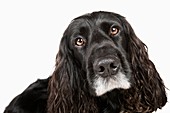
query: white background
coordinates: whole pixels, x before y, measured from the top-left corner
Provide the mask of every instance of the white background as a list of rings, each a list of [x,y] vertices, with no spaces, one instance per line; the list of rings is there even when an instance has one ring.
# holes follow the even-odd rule
[[[0,113],[2,113],[4,109],[14,97],[23,91],[29,84],[33,82],[38,78],[46,78],[53,72],[55,63],[55,57],[57,53],[60,40],[65,29],[72,19],[83,14],[101,10],[115,12],[125,16],[135,31],[138,37],[148,46],[150,59],[153,61],[160,75],[164,81],[166,86],[170,89],[170,77],[169,73],[170,63],[170,45],[169,41],[170,35],[170,8],[168,0],[143,0],[139,1],[135,0],[78,0],[63,0],[59,1],[49,0],[1,0],[0,3]],[[169,102],[162,110],[158,110],[157,113],[168,113],[170,110],[170,106]],[[169,95],[170,93],[168,90],[167,92]]]

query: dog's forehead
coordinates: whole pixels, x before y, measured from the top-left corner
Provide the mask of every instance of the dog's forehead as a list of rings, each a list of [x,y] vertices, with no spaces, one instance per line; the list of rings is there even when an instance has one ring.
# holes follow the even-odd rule
[[[100,11],[98,12],[94,12],[85,14],[78,17],[73,20],[82,19],[87,19],[91,20],[96,19],[108,19],[106,18],[110,19],[112,18],[113,19],[118,18],[122,18],[123,16],[119,14],[111,12],[108,12]]]
[[[72,20],[71,24],[70,25],[74,24],[75,26],[75,24],[80,26],[80,25],[84,26],[83,25],[91,24],[96,25],[100,24],[104,22],[108,22],[115,21],[120,22],[119,19],[120,18],[124,18],[124,17],[118,14],[110,12],[105,12],[102,11],[98,12],[94,12],[83,15],[76,18]]]

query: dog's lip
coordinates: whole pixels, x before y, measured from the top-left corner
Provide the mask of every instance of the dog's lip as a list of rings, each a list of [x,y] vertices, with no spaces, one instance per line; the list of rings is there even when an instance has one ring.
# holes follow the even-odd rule
[[[100,96],[107,93],[108,92],[109,92],[115,89],[129,89],[131,87],[131,83],[129,82],[129,78],[125,77],[127,76],[121,72],[119,72],[116,76],[112,77],[105,78],[101,77],[100,76],[96,78],[92,84],[96,94],[96,96]]]
[[[117,80],[115,79],[118,77],[116,77],[118,73],[122,73],[121,72],[119,69],[117,72],[113,74],[109,74],[106,76],[100,76],[100,74],[94,74],[95,76],[95,78],[100,77],[101,77],[108,80],[111,79]]]

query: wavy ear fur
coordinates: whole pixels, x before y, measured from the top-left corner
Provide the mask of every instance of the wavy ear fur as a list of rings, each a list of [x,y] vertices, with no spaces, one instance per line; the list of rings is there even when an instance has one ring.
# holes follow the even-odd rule
[[[149,58],[148,56],[147,47],[135,34],[132,28],[128,22],[124,19],[121,19],[122,22],[126,24],[123,25],[126,33],[127,33],[125,37],[129,38],[128,39],[128,46],[127,52],[130,64],[131,64],[133,84],[132,83],[132,88],[129,89],[125,94],[124,99],[126,104],[124,104],[124,108],[128,110],[126,111],[142,112],[142,113],[155,111],[158,109],[156,108],[161,108],[166,104],[167,100],[164,83],[163,82],[153,63]],[[135,102],[135,105],[131,105],[134,104]]]
[[[56,58],[56,68],[49,83],[49,89],[48,87],[49,92],[48,105],[48,113],[92,113],[97,112],[97,106],[96,106],[94,98],[90,96],[90,95],[87,89],[88,89],[85,73],[79,68],[78,64],[74,58],[74,57],[71,50],[69,49],[67,40],[68,42],[67,36],[64,36],[61,41],[59,51]]]

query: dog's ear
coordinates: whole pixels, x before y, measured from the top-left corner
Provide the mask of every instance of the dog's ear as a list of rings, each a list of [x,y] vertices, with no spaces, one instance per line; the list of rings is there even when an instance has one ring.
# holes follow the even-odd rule
[[[122,23],[124,30],[124,34],[128,41],[127,50],[128,59],[131,65],[132,73],[132,77],[133,81],[132,88],[128,89],[125,98],[126,103],[124,107],[133,111],[140,112],[148,112],[155,111],[158,109],[156,108],[161,108],[166,104],[167,100],[164,83],[163,82],[160,76],[155,67],[153,62],[149,59],[148,54],[147,47],[135,34],[132,28],[128,22],[123,18],[121,18]]]
[[[65,33],[60,43],[59,51],[56,58],[56,67],[54,72],[49,83],[49,89],[48,87],[49,92],[48,105],[48,113],[67,113],[69,112],[74,113],[78,112],[93,113],[97,111],[97,108],[95,104],[94,105],[95,101],[88,93],[88,88],[86,79],[85,77],[84,79],[85,75],[79,67],[77,63],[76,64],[76,59],[75,59],[71,50],[69,47],[69,38],[67,35],[67,33]]]

